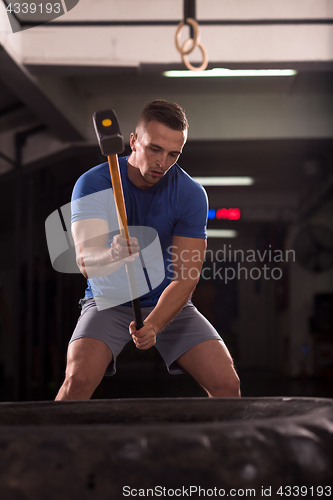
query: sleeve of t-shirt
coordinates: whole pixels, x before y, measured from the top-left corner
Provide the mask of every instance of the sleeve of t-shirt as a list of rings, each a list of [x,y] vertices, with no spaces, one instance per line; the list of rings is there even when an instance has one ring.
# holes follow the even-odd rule
[[[76,183],[73,190],[71,202],[71,222],[87,219],[95,218],[110,221],[116,214],[115,209],[113,192],[111,188],[98,191],[95,185],[94,179],[91,173],[87,172],[80,177]]]
[[[208,201],[206,192],[202,186],[196,183],[194,183],[189,196],[185,199],[183,204],[182,204],[178,220],[175,226],[173,234],[177,236],[181,236],[197,238],[207,238],[207,230],[206,232],[208,209]]]

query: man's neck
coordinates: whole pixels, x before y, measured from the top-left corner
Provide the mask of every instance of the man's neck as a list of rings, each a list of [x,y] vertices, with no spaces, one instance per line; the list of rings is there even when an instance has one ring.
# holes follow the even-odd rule
[[[153,186],[145,181],[145,180],[142,176],[139,169],[134,166],[131,162],[131,157],[132,159],[133,154],[131,154],[128,159],[127,162],[127,167],[128,177],[131,182],[137,187],[140,189],[146,190],[152,188]]]

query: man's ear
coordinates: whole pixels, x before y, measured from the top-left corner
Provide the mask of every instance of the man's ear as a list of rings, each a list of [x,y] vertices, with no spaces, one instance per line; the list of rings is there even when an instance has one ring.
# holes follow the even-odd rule
[[[137,137],[137,133],[131,133],[130,136],[130,146],[133,152],[134,151],[136,150],[136,145]]]

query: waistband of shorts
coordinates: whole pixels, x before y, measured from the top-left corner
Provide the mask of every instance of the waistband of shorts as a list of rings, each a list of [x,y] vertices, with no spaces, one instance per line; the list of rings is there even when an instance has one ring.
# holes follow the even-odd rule
[[[86,297],[81,298],[78,303],[80,308],[82,309],[85,305],[89,304],[91,305],[96,304],[95,299],[94,297],[84,296]],[[156,306],[141,306],[141,309],[146,310],[151,310]],[[187,302],[184,307],[193,306],[192,299],[190,298]],[[121,305],[117,306],[114,307],[120,307],[128,310],[130,306]]]

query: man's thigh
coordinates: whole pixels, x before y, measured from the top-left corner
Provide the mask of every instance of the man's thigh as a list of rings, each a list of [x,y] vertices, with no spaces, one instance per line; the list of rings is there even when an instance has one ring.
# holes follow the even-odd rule
[[[177,361],[180,366],[193,376],[195,380],[211,394],[218,392],[225,395],[231,390],[236,396],[239,382],[234,366],[232,358],[228,350],[223,341],[214,339],[205,341],[195,346],[182,355]]]
[[[214,327],[210,323],[196,308],[193,304],[189,301],[182,310],[156,337],[156,348],[160,353],[164,360],[170,373],[175,374],[184,373],[184,370],[177,361],[185,353],[197,345],[209,340],[222,340],[220,336]]]
[[[78,376],[86,377],[87,375],[93,379],[100,380],[103,376],[108,366],[112,361],[113,357],[110,348],[102,341],[87,337],[79,338],[69,344],[67,354],[67,364],[66,373],[67,377]]]
[[[128,329],[130,323],[133,319],[133,312],[131,307],[123,306],[118,306],[98,311],[94,298],[86,298],[81,301],[82,310],[75,329],[69,343],[69,348],[81,339],[89,339],[103,342],[109,349],[112,354],[112,361],[106,366],[105,375],[109,376],[115,374],[117,357],[128,342],[133,340]],[[143,308],[143,317],[147,316],[152,308]],[[84,343],[89,350],[90,344]]]

